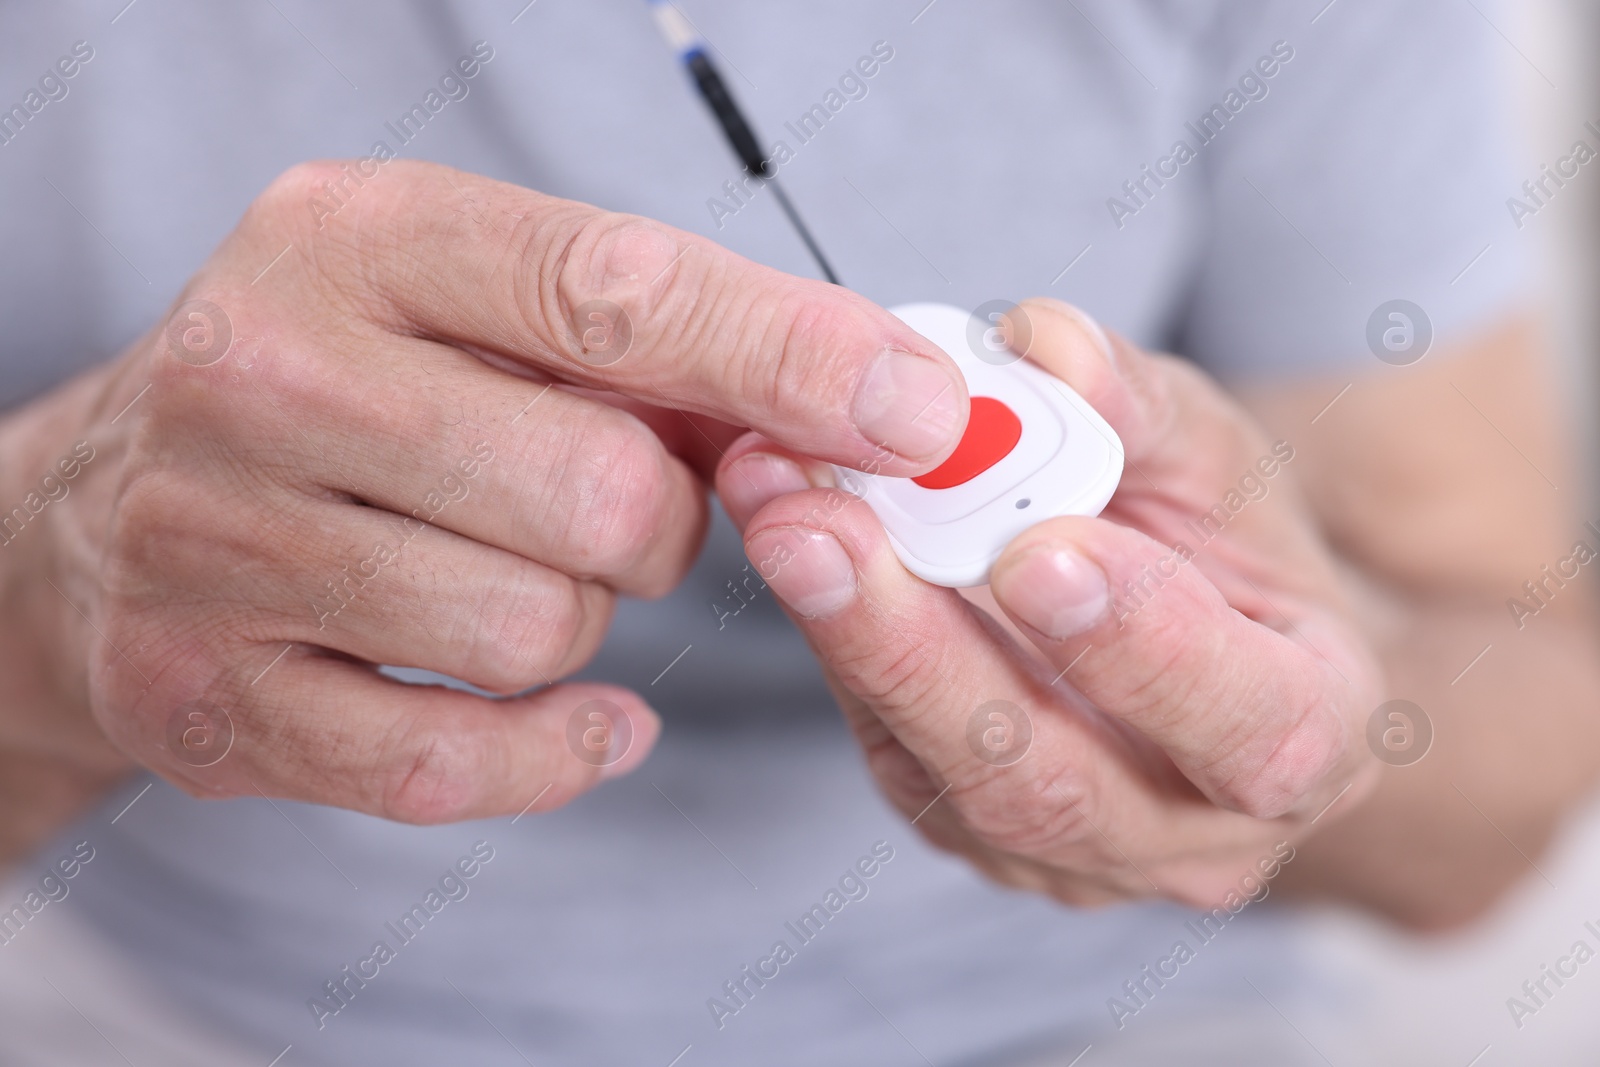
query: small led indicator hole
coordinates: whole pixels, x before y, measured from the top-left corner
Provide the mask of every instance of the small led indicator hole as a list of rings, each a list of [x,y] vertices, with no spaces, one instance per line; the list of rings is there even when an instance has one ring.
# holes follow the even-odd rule
[[[1019,510],[1028,508],[1031,504],[1031,498],[1022,498],[1016,501],[1015,506]]]

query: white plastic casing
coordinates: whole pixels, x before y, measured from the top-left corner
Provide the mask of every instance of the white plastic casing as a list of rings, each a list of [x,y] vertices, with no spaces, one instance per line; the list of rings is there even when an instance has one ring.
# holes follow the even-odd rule
[[[942,489],[928,489],[907,478],[882,476],[835,465],[838,486],[868,503],[881,521],[899,558],[910,571],[934,584],[950,587],[981,586],[1005,547],[1020,533],[1043,520],[1066,515],[1096,516],[1104,509],[1121,479],[1124,462],[1123,444],[1108,424],[1076,392],[1053,376],[995,344],[993,362],[978,356],[971,338],[986,337],[991,325],[956,307],[922,302],[892,309],[892,313],[939,347],[962,369],[971,397],[993,397],[1017,415],[1022,431],[1014,447],[993,465],[962,484]]]

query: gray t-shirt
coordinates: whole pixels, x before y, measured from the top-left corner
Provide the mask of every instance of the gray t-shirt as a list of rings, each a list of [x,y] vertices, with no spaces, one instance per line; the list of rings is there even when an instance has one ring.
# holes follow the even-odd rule
[[[745,563],[724,520],[684,589],[659,603],[626,605],[590,674],[636,687],[664,713],[666,735],[645,767],[551,815],[415,829],[336,810],[250,799],[206,804],[141,779],[44,851],[44,862],[80,839],[96,849],[64,902],[174,1001],[266,1062],[292,1042],[291,1063],[582,1062],[711,1064],[962,1063],[1043,1041],[1117,1047],[1107,1001],[1185,934],[1186,912],[1160,904],[1085,913],[991,887],[959,861],[930,850],[877,796],[804,647],[765,593],[732,617],[717,606]],[[882,304],[931,299],[966,306],[1045,293],[1074,301],[1142,344],[1178,350],[1226,380],[1387,372],[1368,351],[1367,319],[1386,300],[1414,300],[1446,340],[1501,315],[1519,295],[1520,264],[1486,27],[1472,8],[1443,0],[1076,0],[682,1],[768,143],[786,142],[782,179],[847,284]],[[638,0],[216,4],[121,0],[14,11],[0,46],[0,105],[27,113],[1,125],[0,406],[15,405],[112,354],[149,326],[271,177],[303,158],[365,156],[375,144],[704,233],[748,257],[803,275],[815,270],[768,193],[730,195],[740,170]],[[1233,1010],[1256,986],[1327,1005],[1335,995],[1297,964],[1290,918],[1254,908],[1133,1021]],[[874,849],[893,856],[812,939],[787,930]],[[493,52],[475,79],[443,85],[440,78],[480,40]],[[395,925],[433,889],[445,895],[414,938]],[[781,939],[796,952],[764,985],[745,980]],[[444,103],[407,131],[396,124],[433,89]],[[439,884],[477,848],[474,876]],[[78,61],[27,98],[64,55]],[[1290,1037],[1282,1063],[1310,1054]]]

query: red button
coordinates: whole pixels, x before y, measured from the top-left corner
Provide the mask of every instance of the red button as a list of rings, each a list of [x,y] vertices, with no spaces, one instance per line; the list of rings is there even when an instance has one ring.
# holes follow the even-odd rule
[[[912,479],[917,485],[930,489],[947,489],[964,484],[995,465],[1012,451],[1020,439],[1022,429],[1019,417],[998,399],[974,396],[971,400],[969,423],[955,451],[940,465],[932,471]]]

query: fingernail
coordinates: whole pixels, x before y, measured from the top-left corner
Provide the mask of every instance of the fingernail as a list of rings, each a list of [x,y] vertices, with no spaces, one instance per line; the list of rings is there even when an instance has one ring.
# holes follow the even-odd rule
[[[1095,318],[1078,306],[1059,300],[1052,299],[1047,302],[1061,313],[1074,320],[1081,330],[1111,367],[1114,372],[1121,373],[1121,360],[1109,336]]]
[[[1062,547],[1047,547],[1034,550],[996,575],[992,591],[998,601],[1029,626],[1051,639],[1062,640],[1084,632],[1103,620],[1109,614],[1109,586],[1104,572],[1095,564],[1076,552]]]
[[[724,506],[735,523],[742,527],[768,502],[780,496],[810,488],[810,483],[799,465],[786,457],[764,452],[753,452],[735,461],[727,470],[722,480],[721,495]]]
[[[1074,304],[1062,304],[1079,323],[1095,342],[1105,357],[1115,365],[1117,359],[1114,347],[1108,336],[1095,318]]]
[[[962,389],[949,372],[933,360],[894,350],[883,351],[861,379],[854,400],[853,415],[858,430],[873,444],[885,447],[900,456],[914,461],[941,453],[957,441],[963,418]]]
[[[598,776],[603,780],[609,780],[625,776],[636,770],[648,756],[653,744],[653,732],[645,716],[623,712],[629,719],[629,732],[627,736],[627,748],[618,755],[601,764]],[[641,735],[646,737],[641,743]]]
[[[829,534],[801,527],[778,527],[755,534],[745,547],[760,576],[785,603],[797,613],[809,619],[827,618],[842,610],[856,595],[855,569],[839,542]]]

